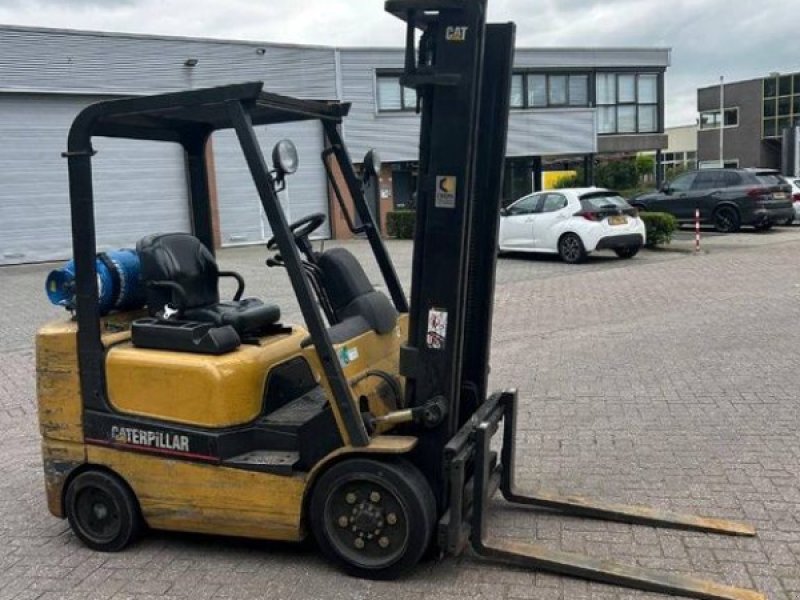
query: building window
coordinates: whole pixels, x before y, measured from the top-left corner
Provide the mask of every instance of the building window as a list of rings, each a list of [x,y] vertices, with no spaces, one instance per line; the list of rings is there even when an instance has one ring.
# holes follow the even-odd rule
[[[511,95],[511,99],[510,104],[512,108],[523,108],[525,105],[524,97],[525,93],[524,86],[524,75],[520,74],[515,74],[512,76]]]
[[[550,74],[538,73],[525,73],[519,72],[512,76],[511,108],[589,107],[589,74],[576,74],[554,73]]]
[[[658,75],[650,73],[598,73],[596,77],[596,99],[598,119],[598,134],[618,134],[651,133],[658,131],[659,126],[658,119],[659,88]]]
[[[720,110],[713,110],[711,111],[705,111],[700,114],[700,130],[717,129],[720,127]],[[738,107],[724,108],[724,128],[739,126],[739,111]]]
[[[405,87],[400,84],[400,76],[396,74],[384,74],[378,73],[376,89],[377,93],[377,102],[378,112],[388,112],[415,111],[417,100],[415,89]]]
[[[767,138],[778,137],[782,136],[783,130],[790,127],[794,124],[800,122],[800,73],[795,74],[771,76],[763,80],[762,137]]]
[[[527,75],[528,89],[528,107],[546,107],[548,95],[547,92],[547,75]]]
[[[717,160],[712,160],[710,161],[700,161],[698,166],[700,170],[707,169],[715,169],[720,168],[720,162]],[[722,168],[729,169],[734,169],[739,168],[739,159],[725,159],[723,162]]]

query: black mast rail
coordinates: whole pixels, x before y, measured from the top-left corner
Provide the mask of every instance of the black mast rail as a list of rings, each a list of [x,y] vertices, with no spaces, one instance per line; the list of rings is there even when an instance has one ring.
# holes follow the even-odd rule
[[[419,460],[441,507],[446,504],[447,486],[440,464],[432,457],[438,457],[461,423],[461,378],[464,336],[464,313],[467,282],[470,223],[474,194],[474,180],[485,27],[485,0],[466,2],[415,2],[406,0],[387,2],[387,10],[405,15],[411,29],[420,14],[428,19],[425,43],[432,53],[421,52],[422,68],[428,76],[424,81],[405,80],[406,84],[413,83],[423,96],[416,230],[414,241],[408,345],[403,351],[401,366],[407,379],[406,406],[421,407],[438,397],[446,398],[447,412],[441,425],[422,436],[415,453],[429,460]],[[459,74],[457,85],[438,80],[439,74]],[[425,61],[434,54],[435,65]]]
[[[486,0],[388,0],[386,9],[407,22],[406,71],[400,82],[417,90],[422,100],[419,181],[408,345],[401,350],[401,371],[407,378],[407,406],[419,407],[443,396],[447,416],[441,424],[420,432],[414,458],[432,485],[440,508],[438,547],[456,555],[469,546],[478,557],[493,561],[644,590],[715,600],[764,600],[759,592],[550,549],[536,544],[500,540],[486,534],[487,504],[499,488],[509,504],[558,510],[563,514],[750,537],[756,532],[746,525],[641,507],[607,503],[538,490],[530,493],[517,490],[514,480],[517,395],[514,390],[487,397],[498,228],[509,110],[514,48],[514,25],[484,24]],[[499,456],[489,448],[491,439],[503,426],[502,449]],[[417,29],[423,32],[417,48]]]

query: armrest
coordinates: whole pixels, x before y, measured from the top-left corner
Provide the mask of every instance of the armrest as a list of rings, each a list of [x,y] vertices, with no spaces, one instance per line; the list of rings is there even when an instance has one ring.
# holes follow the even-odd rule
[[[243,278],[239,273],[232,271],[219,271],[219,277],[227,277],[234,278],[238,284],[238,288],[233,298],[234,301],[239,301],[244,293],[245,287],[245,282]]]
[[[187,302],[186,293],[183,287],[178,283],[171,281],[152,281],[147,283],[148,287],[166,288],[172,291],[172,300],[179,305],[174,307],[182,311],[185,307]]]

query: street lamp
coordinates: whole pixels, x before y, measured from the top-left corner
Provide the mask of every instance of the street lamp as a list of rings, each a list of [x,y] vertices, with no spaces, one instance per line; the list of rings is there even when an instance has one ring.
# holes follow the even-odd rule
[[[725,121],[724,98],[724,76],[720,76],[720,96],[719,131],[719,154],[720,168],[724,168],[725,165],[724,160],[724,125]]]

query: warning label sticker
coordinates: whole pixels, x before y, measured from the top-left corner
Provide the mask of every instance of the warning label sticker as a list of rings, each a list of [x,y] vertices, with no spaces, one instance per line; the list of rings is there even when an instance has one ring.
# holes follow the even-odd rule
[[[442,309],[430,308],[428,318],[428,326],[426,338],[426,343],[428,348],[440,350],[445,348],[447,332],[447,326],[448,314],[446,310]]]
[[[456,207],[457,178],[455,176],[436,176],[435,208],[447,208],[452,209]]]

